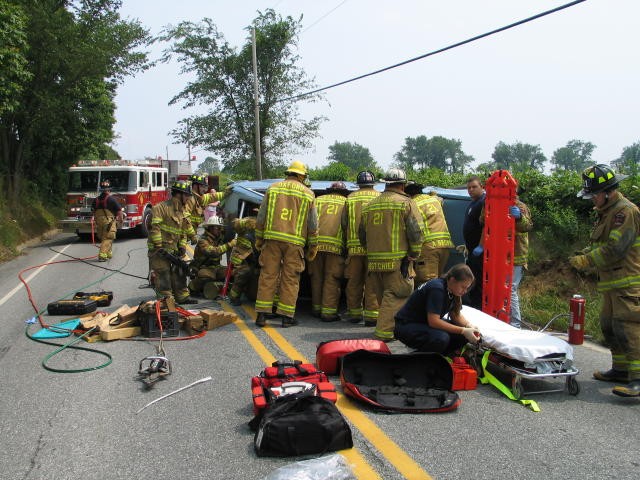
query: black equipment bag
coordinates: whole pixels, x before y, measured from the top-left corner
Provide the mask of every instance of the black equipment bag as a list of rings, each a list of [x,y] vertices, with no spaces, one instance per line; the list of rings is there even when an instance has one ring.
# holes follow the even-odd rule
[[[50,315],[81,315],[93,312],[97,310],[97,304],[96,300],[81,298],[82,299],[61,300],[47,304],[47,313]]]
[[[353,447],[351,429],[335,405],[330,401],[321,397],[307,394],[297,395],[293,394],[279,398],[265,409],[254,437],[254,448],[258,456],[274,456],[279,457],[318,454],[345,449]]]
[[[451,391],[453,383],[452,367],[444,357],[435,353],[418,353],[395,355],[359,350],[343,356],[340,379],[345,394],[381,410],[416,413],[450,411],[456,409],[461,401],[457,393]]]

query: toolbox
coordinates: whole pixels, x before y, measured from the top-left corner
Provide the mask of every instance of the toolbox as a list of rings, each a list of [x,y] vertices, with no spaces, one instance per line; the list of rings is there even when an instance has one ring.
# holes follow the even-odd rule
[[[110,306],[113,299],[113,291],[102,291],[100,292],[75,292],[73,299],[88,299],[96,301],[98,307]]]
[[[93,312],[97,310],[97,304],[96,300],[81,298],[83,299],[77,299],[61,300],[47,304],[47,313],[50,315],[81,315]]]

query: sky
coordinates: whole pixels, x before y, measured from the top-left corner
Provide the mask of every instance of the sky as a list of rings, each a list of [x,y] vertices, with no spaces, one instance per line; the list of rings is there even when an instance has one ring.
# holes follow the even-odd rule
[[[640,0],[588,0],[567,9],[489,37],[325,92],[325,102],[299,107],[303,117],[327,116],[312,149],[282,160],[300,159],[313,168],[328,164],[329,147],[336,142],[353,142],[368,148],[376,162],[387,169],[407,137],[440,136],[461,140],[463,152],[474,157],[474,165],[490,161],[497,142],[538,144],[547,158],[573,138],[597,145],[592,158],[597,163],[609,163],[620,156],[623,148],[640,141],[640,56],[637,21],[640,16]],[[278,14],[302,18],[302,31],[298,43],[299,66],[322,87],[383,68],[512,23],[570,2],[549,0],[296,0],[124,0],[120,15],[126,19],[138,19],[154,36],[169,25],[211,18],[230,44],[240,48],[248,37],[248,27],[259,11],[273,8]],[[187,145],[175,144],[170,132],[189,112],[168,102],[185,87],[190,78],[179,73],[180,65],[173,61],[128,78],[118,89],[114,147],[125,160],[159,156],[187,160]],[[193,146],[194,168],[211,153]],[[163,47],[160,43],[149,50],[152,59],[160,57]]]

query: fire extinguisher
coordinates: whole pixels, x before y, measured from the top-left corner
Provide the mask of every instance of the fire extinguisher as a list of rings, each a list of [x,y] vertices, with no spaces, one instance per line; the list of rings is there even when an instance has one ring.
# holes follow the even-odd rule
[[[570,301],[570,320],[568,328],[568,343],[575,345],[579,345],[583,344],[584,336],[585,302],[585,299],[580,295],[574,294]]]

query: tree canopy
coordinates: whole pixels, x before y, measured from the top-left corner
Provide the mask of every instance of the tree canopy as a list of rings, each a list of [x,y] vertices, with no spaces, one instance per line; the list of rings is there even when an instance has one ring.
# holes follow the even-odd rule
[[[358,172],[364,170],[370,170],[378,168],[368,148],[362,146],[357,143],[345,142],[336,142],[333,145],[329,146],[329,154],[328,159],[333,162],[341,163],[348,167],[353,172]]]
[[[466,166],[474,160],[472,156],[466,155],[462,149],[462,141],[455,139],[450,139],[440,136],[436,136],[429,138],[424,135],[416,137],[409,137],[405,138],[405,142],[400,151],[394,155],[394,161],[396,165],[406,170],[414,170],[430,168],[437,168],[449,173],[463,173]]]
[[[0,173],[10,201],[16,205],[23,190],[42,198],[61,197],[66,187],[66,169],[81,157],[107,156],[110,152],[107,144],[114,138],[115,89],[125,76],[147,67],[146,53],[136,50],[148,43],[149,35],[138,22],[121,20],[117,12],[121,5],[120,0],[87,0],[72,2],[53,0],[12,0],[12,17],[18,20],[13,26],[13,38],[23,40],[15,42],[18,56],[26,58],[26,64],[19,59],[14,60],[13,83],[10,108],[0,111]],[[0,0],[0,12],[6,12],[6,1]]]
[[[203,114],[193,114],[181,121],[180,126],[172,132],[178,141],[202,147],[219,155],[225,166],[224,170],[251,177],[255,176],[256,149],[254,135],[255,125],[251,34],[239,50],[230,45],[211,19],[205,18],[199,23],[183,22],[174,27],[169,27],[160,38],[171,43],[162,58],[166,61],[175,57],[181,62],[182,73],[191,73],[195,78],[171,100],[172,104],[181,103],[185,109],[205,106],[209,110]],[[307,120],[302,119],[298,110],[299,102],[315,102],[324,98],[319,94],[308,95],[299,100],[280,101],[313,89],[316,85],[297,64],[299,57],[294,53],[302,19],[284,18],[269,9],[253,20],[256,38],[260,108],[259,121],[263,172],[281,174],[284,165],[282,157],[310,147],[312,141],[317,135],[323,117],[317,116]]]
[[[542,170],[547,159],[546,158],[540,146],[519,142],[512,144],[507,144],[501,141],[496,146],[492,155],[493,162],[487,165],[494,169],[505,169],[514,172],[520,172],[530,170]]]
[[[551,162],[555,170],[559,171],[563,170],[566,171],[581,172],[592,163],[591,156],[596,146],[590,142],[586,142],[574,139],[568,142],[566,146],[556,149],[552,155]]]

